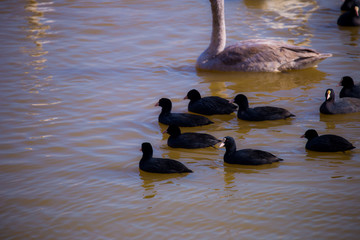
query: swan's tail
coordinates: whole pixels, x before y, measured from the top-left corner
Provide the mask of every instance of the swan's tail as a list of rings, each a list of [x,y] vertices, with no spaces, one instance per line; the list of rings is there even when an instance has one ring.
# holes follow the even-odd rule
[[[332,54],[330,53],[324,53],[320,54],[319,58],[324,59],[331,57],[332,57]]]
[[[318,63],[319,63],[327,58],[331,57],[333,55],[329,53],[319,53],[319,54],[311,56],[304,57],[300,57],[291,62],[288,62],[284,64],[279,67],[279,71],[297,70],[315,67],[317,67]]]

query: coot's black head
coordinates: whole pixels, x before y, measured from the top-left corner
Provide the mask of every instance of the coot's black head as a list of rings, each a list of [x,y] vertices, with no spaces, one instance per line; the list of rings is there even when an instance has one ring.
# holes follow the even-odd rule
[[[327,89],[325,93],[326,102],[327,101],[334,101],[335,99],[335,93],[333,89]]]
[[[190,99],[191,101],[195,101],[201,99],[201,95],[200,94],[196,89],[194,89],[190,90],[187,94],[187,96],[183,99]]]
[[[234,99],[234,103],[235,103],[239,106],[239,110],[245,110],[249,108],[249,105],[248,100],[246,96],[242,94],[238,94]]]
[[[346,11],[350,10],[353,5],[360,2],[359,0],[345,0],[342,5],[341,8],[342,11]]]
[[[165,132],[169,134],[170,136],[174,136],[175,137],[181,135],[181,131],[179,127],[176,125],[169,125],[169,126]]]
[[[224,137],[220,145],[218,146],[220,147],[224,147],[224,145],[227,149],[235,146],[236,148],[235,141],[232,137],[228,136],[227,136],[225,137]]]
[[[143,153],[143,160],[144,158],[146,159],[151,158],[153,154],[153,150],[152,145],[148,142],[144,142],[143,144],[142,142],[141,150]]]
[[[352,78],[348,76],[344,76],[341,81],[340,84],[340,86],[342,86],[346,88],[350,88],[354,87],[354,82]]]
[[[165,112],[170,112],[172,107],[172,103],[170,99],[166,98],[161,98],[157,104],[154,106],[158,106],[162,107],[164,113]]]
[[[346,11],[350,9],[353,3],[353,0],[345,0],[342,5],[341,8],[342,11]]]
[[[310,140],[316,137],[318,137],[318,135],[317,131],[313,129],[310,129],[306,131],[304,135],[302,135],[302,138],[306,138],[306,139]]]

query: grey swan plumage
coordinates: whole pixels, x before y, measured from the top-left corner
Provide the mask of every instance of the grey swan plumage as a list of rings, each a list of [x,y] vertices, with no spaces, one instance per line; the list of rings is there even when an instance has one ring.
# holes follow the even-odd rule
[[[198,57],[196,64],[196,68],[200,70],[227,71],[265,72],[280,72],[284,71],[302,69],[316,66],[321,61],[333,55],[331,54],[323,54],[309,48],[295,46],[279,41],[259,39],[244,40],[225,48],[226,42],[225,17],[224,12],[224,0],[210,0],[212,13],[212,30],[211,41],[208,48]]]
[[[153,158],[153,149],[151,144],[147,142],[143,142],[141,148],[142,153],[143,151],[143,155],[139,163],[139,168],[144,171],[148,172],[157,173],[181,173],[194,172],[185,166],[185,165],[178,161],[172,159],[162,158]]]
[[[325,93],[325,100],[320,107],[320,112],[324,114],[343,114],[347,113],[360,112],[360,99],[356,98],[348,97],[340,98],[339,100],[335,101],[335,93],[333,89],[327,89]]]
[[[226,151],[224,155],[224,162],[231,164],[251,165],[255,165],[270,164],[274,162],[284,161],[282,160],[284,159],[279,158],[272,154],[268,152],[260,150],[252,149],[246,149],[236,150],[236,145],[235,141],[232,137],[228,136],[226,137],[225,137],[220,145],[220,147],[224,147],[225,145]]]
[[[308,140],[305,146],[306,149],[314,151],[325,152],[333,152],[350,150],[355,148],[349,141],[344,138],[343,137],[331,134],[327,134],[319,136],[316,130],[312,129],[310,129],[305,132],[305,134],[300,137],[305,138]]]

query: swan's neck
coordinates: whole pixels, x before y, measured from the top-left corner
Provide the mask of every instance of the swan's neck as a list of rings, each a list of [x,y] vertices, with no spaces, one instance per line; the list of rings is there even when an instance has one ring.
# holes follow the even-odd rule
[[[196,65],[198,69],[212,69],[214,63],[213,58],[216,56],[224,50],[226,42],[225,20],[224,11],[224,0],[209,0],[211,4],[212,16],[213,20],[212,25],[212,30],[211,41],[209,47],[198,57]]]
[[[212,30],[211,41],[209,46],[207,50],[208,53],[212,55],[216,55],[223,51],[225,47],[226,41],[225,17],[224,10],[224,0],[210,0],[211,4],[212,16],[213,21],[212,24]]]
[[[211,41],[209,46],[200,56],[198,60],[201,62],[209,60],[211,57],[215,56],[224,50],[226,42],[225,20],[224,11],[224,0],[209,0],[211,4],[212,16],[212,30]]]

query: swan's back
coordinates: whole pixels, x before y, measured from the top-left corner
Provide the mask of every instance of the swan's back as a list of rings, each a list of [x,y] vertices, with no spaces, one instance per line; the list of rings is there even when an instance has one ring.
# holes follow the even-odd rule
[[[212,57],[200,55],[197,64],[198,69],[221,71],[235,71],[258,72],[277,72],[315,67],[319,62],[333,55],[330,54],[322,54],[312,49],[295,46],[287,44],[281,41],[256,39],[254,40],[245,40],[227,47],[217,55]]]

